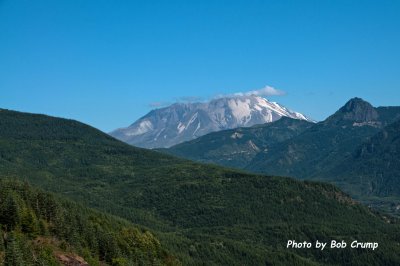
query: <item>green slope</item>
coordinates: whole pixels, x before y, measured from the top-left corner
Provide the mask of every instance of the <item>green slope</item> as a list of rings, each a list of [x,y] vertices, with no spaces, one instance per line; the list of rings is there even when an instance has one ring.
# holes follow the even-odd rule
[[[93,265],[123,265],[130,261],[136,264],[165,264],[177,262],[174,258],[169,256],[163,251],[159,242],[150,232],[141,230],[124,220],[97,212],[69,201],[60,199],[50,194],[32,188],[27,184],[18,182],[1,180],[0,185],[0,264],[9,266],[16,265],[68,265]]]
[[[251,127],[227,130],[211,133],[193,140],[179,144],[167,149],[159,149],[163,152],[185,158],[202,162],[213,163],[229,167],[243,168],[252,161],[252,160],[259,152],[267,150],[275,144],[294,137],[313,125],[311,122],[283,117],[275,122]]]
[[[400,215],[400,119],[382,129],[381,131],[361,144],[354,152],[344,157],[342,161],[334,168],[325,173],[321,174],[325,179],[336,183],[342,186],[347,191],[356,197],[368,203],[384,209],[395,215]]]
[[[377,134],[373,141],[381,140],[387,126],[400,117],[400,107],[381,107],[375,108],[361,99],[356,98],[351,100],[333,115],[321,122],[306,130],[301,134],[283,142],[279,143],[267,152],[259,153],[251,163],[245,167],[247,170],[278,175],[287,175],[303,179],[323,180],[333,182],[354,197],[363,200],[371,196],[377,196],[376,201],[380,201],[379,197],[395,196],[400,197],[399,191],[400,187],[398,181],[392,182],[397,178],[394,174],[400,172],[400,164],[394,162],[389,165],[385,166],[386,157],[394,158],[399,147],[389,142],[381,143],[385,146],[378,152],[370,153],[369,158],[359,157],[361,150],[365,150],[362,145],[378,145],[382,144],[368,144],[370,138]],[[391,138],[397,138],[400,132],[391,127]]]
[[[181,260],[184,265],[286,265],[290,264],[303,265],[323,264],[340,265],[394,265],[400,263],[400,231],[398,225],[390,223],[379,215],[372,213],[366,208],[355,203],[332,185],[297,181],[292,179],[254,175],[213,166],[199,164],[146,150],[135,148],[120,142],[95,129],[75,121],[30,114],[0,110],[0,176],[24,179],[37,186],[70,198],[92,207],[114,214],[151,229],[164,246]],[[378,241],[380,246],[377,250],[341,249],[327,250],[323,252],[313,249],[285,249],[286,243],[290,238],[298,241],[341,240]]]
[[[368,186],[367,193],[371,195],[382,196],[387,196],[400,195],[400,120],[387,126],[381,131],[358,147],[354,153],[346,157],[339,169],[332,173],[333,176],[340,176],[341,174],[339,170],[341,169],[346,173],[347,177],[353,178],[354,175],[360,178],[362,182],[366,182],[365,186]],[[365,180],[370,177],[370,180]]]

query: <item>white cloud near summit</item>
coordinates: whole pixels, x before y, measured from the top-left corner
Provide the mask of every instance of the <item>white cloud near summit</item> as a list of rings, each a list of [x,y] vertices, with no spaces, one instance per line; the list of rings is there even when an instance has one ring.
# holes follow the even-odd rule
[[[158,108],[165,107],[173,103],[160,101],[158,102],[152,102],[149,104],[147,105],[151,108]]]
[[[267,85],[267,86],[257,90],[251,90],[253,91],[235,93],[234,95],[241,96],[248,96],[252,95],[261,96],[279,96],[287,94],[283,91],[276,89],[273,87]]]
[[[286,94],[287,93],[283,91],[267,85],[260,89],[244,92],[240,92],[229,94],[220,94],[214,96],[214,97],[207,99],[209,100],[227,97],[244,96],[249,96],[253,95],[262,97],[273,96],[281,96]],[[202,97],[194,96],[187,96],[189,97],[184,97],[176,98],[174,102],[189,103],[198,102],[202,102],[208,98],[204,99]],[[149,107],[154,108],[160,108],[165,107],[172,104],[172,102],[168,102],[161,101],[157,102],[153,102],[148,105]]]
[[[260,89],[243,92],[238,92],[230,94],[219,94],[215,95],[212,99],[215,99],[227,97],[244,96],[248,96],[253,95],[262,97],[273,96],[279,96],[286,95],[286,92],[281,90],[279,90],[273,87],[267,85]]]

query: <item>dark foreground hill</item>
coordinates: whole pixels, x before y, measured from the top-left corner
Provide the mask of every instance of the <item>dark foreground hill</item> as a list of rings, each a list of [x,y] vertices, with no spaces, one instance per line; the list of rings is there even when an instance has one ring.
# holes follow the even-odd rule
[[[159,242],[150,232],[141,230],[124,220],[92,210],[67,200],[62,200],[52,195],[33,188],[26,184],[19,182],[1,180],[0,185],[0,265],[14,266],[31,265],[124,265],[129,261],[135,264],[167,264],[177,262],[163,251]]]
[[[400,230],[395,220],[389,220],[354,202],[334,186],[320,183],[296,181],[292,179],[249,174],[208,165],[204,165],[168,156],[152,151],[135,148],[118,141],[95,129],[75,121],[37,115],[0,110],[0,177],[23,179],[39,187],[73,199],[83,204],[114,214],[151,229],[167,250],[178,257],[183,264],[212,265],[316,265],[320,264],[343,265],[395,265],[400,263]],[[321,251],[314,249],[286,249],[287,240],[306,241],[328,241],[333,240],[379,242],[379,248],[373,251],[369,249],[328,249]]]

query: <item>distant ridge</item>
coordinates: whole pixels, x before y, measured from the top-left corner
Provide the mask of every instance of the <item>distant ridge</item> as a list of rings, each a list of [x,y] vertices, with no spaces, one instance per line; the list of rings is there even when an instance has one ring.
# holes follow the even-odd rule
[[[301,133],[315,124],[304,120],[295,119],[287,117],[283,117],[276,121],[259,125],[255,125],[251,127],[244,127],[226,130],[210,133],[193,140],[176,145],[167,149],[160,149],[160,151],[175,155],[184,158],[210,163],[214,163],[230,167],[243,168],[253,160],[258,153],[268,150],[275,144],[289,139]]]
[[[274,146],[270,151],[259,153],[250,164],[246,165],[246,169],[257,172],[282,175],[287,175],[299,178],[307,178],[323,179],[333,181],[340,179],[344,179],[343,175],[350,174],[344,172],[345,169],[343,165],[349,160],[348,156],[352,154],[358,149],[360,145],[392,123],[400,118],[400,107],[374,107],[369,103],[359,98],[352,98],[336,112],[325,120],[312,126],[301,134]],[[345,183],[340,184],[341,188],[354,195],[355,189],[349,189],[349,184]],[[357,195],[370,193],[366,191],[360,191],[357,187]],[[356,187],[362,183],[353,182],[351,187]]]

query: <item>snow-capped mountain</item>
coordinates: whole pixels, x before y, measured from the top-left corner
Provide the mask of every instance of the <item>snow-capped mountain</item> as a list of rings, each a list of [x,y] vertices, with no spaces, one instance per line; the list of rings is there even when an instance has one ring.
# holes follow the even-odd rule
[[[264,98],[253,95],[220,98],[202,103],[176,103],[167,107],[153,110],[138,120],[128,127],[117,129],[109,134],[114,137],[133,145],[146,148],[156,148],[169,147],[179,143],[193,139],[211,132],[240,127],[248,127],[258,124],[276,121],[283,116],[304,120],[313,121],[304,115],[298,112],[294,112],[275,102],[271,102]]]

